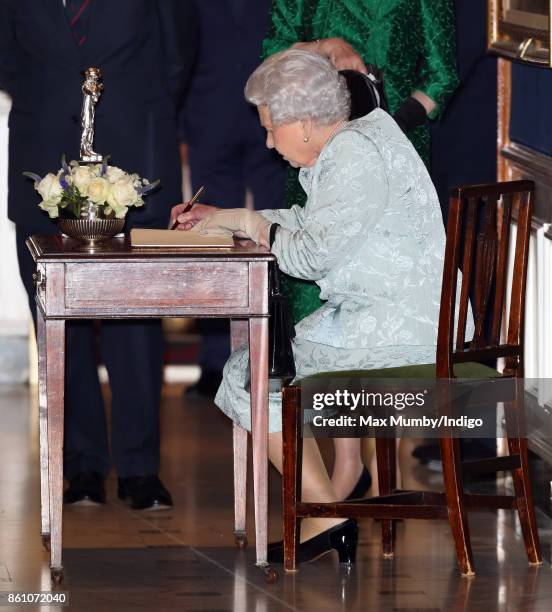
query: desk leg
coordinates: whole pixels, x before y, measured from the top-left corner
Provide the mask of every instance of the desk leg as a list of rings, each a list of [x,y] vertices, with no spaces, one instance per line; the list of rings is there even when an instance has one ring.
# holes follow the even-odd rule
[[[249,322],[249,337],[251,380],[252,445],[253,449],[253,467],[255,518],[256,546],[257,566],[267,566],[267,516],[268,476],[268,318],[251,318]]]
[[[244,549],[247,545],[246,522],[247,480],[247,460],[248,434],[247,430],[234,423],[233,428],[234,494],[234,535],[237,548]],[[234,351],[247,342],[248,338],[248,325],[247,320],[231,320],[230,324],[231,332],[231,350]]]
[[[45,326],[44,315],[39,307],[37,310],[37,334],[38,356],[38,381],[39,403],[39,446],[40,470],[41,514],[41,536],[43,545],[46,550],[50,550],[50,522],[48,468],[48,452],[46,377],[46,349]]]
[[[65,359],[65,320],[46,320],[45,325],[46,347],[46,387],[48,416],[47,420],[49,481],[49,488],[51,541],[50,564],[52,580],[58,585],[63,579],[62,553],[62,523],[63,501],[63,447],[64,425],[64,381]]]

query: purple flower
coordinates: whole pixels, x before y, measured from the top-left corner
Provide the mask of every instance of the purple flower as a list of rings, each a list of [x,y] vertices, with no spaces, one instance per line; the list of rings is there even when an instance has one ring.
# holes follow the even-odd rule
[[[101,175],[103,178],[107,172],[108,164],[111,157],[112,156],[108,155],[103,158],[101,169]]]
[[[31,172],[26,171],[26,172],[21,173],[25,176],[32,179],[35,183],[39,183],[42,179],[38,174]]]
[[[161,180],[157,180],[153,182],[142,186],[136,189],[137,193],[141,196],[146,195],[148,194],[159,186]]]
[[[64,191],[67,191],[69,189],[69,185],[66,180],[67,173],[65,171],[60,177],[60,184],[62,187]]]

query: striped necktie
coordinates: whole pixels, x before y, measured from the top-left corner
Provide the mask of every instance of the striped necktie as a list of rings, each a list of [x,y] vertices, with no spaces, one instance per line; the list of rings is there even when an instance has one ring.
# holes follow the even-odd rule
[[[74,40],[79,47],[85,43],[87,36],[87,31],[90,3],[91,5],[91,0],[66,0],[65,8],[69,24]]]

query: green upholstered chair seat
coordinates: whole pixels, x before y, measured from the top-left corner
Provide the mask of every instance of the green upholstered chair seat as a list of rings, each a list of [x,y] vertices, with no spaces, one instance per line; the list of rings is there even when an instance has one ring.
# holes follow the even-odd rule
[[[427,379],[436,378],[436,368],[435,364],[418,364],[420,365],[400,366],[402,367],[365,370],[353,370],[326,372],[318,373],[307,377],[301,380],[309,380],[332,377],[339,378],[378,378],[383,379],[392,378],[415,379],[413,378]],[[462,379],[496,378],[502,376],[496,369],[474,362],[455,364],[454,371],[456,377]],[[298,380],[294,384],[300,386],[302,381]]]

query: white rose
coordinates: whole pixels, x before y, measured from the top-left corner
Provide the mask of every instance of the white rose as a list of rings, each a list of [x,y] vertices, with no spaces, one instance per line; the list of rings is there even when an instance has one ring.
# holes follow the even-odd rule
[[[107,166],[106,177],[111,183],[116,183],[116,182],[125,178],[126,174],[123,170],[117,167],[111,166]]]
[[[81,196],[87,196],[88,192],[88,188],[91,180],[91,177],[89,169],[87,166],[78,166],[73,168],[71,173],[73,179],[73,183],[78,190]]]
[[[43,200],[39,205],[40,208],[48,213],[49,217],[53,219],[59,217],[59,212],[58,203],[50,200],[49,201]]]
[[[134,188],[131,181],[127,179],[122,179],[111,185],[111,192],[107,201],[114,209],[117,206],[133,206],[140,197]]]
[[[61,200],[63,189],[57,176],[51,173],[49,173],[37,184],[36,189],[43,199],[43,201],[56,206]]]
[[[88,186],[88,192],[87,196],[92,202],[100,204],[105,203],[110,193],[110,186],[109,182],[105,179],[100,177],[96,177],[91,180]]]

